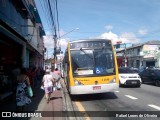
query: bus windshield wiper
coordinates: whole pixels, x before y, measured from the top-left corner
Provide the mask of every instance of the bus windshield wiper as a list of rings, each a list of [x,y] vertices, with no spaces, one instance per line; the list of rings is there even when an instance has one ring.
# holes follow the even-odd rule
[[[86,53],[83,48],[80,48],[80,50],[84,53],[86,54],[84,55],[86,55],[91,59],[93,60],[93,56],[92,58],[88,53]]]

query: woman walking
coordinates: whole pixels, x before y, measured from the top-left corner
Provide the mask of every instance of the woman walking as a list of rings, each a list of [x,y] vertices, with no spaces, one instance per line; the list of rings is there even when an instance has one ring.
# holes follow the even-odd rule
[[[46,70],[46,72],[44,76],[43,77],[42,83],[44,87],[46,99],[47,99],[47,103],[49,103],[51,94],[53,91],[53,84],[54,80],[51,74],[50,75],[50,70]]]
[[[55,68],[54,72],[58,77],[56,81],[56,85],[58,91],[59,90],[61,89],[61,82],[60,84],[61,77],[60,70],[59,72],[58,68]]]
[[[21,112],[22,111],[24,110],[24,106],[31,103],[31,99],[28,97],[27,90],[27,86],[30,85],[29,77],[25,74],[27,74],[27,72],[25,68],[22,68],[20,72],[20,74],[17,78],[17,83],[16,98],[16,107],[18,111],[19,109],[17,108],[21,108]]]

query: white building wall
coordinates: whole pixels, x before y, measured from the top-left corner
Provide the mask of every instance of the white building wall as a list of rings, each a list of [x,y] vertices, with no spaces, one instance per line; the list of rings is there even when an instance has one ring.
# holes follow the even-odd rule
[[[128,48],[126,50],[128,60],[129,66],[129,67],[133,66],[131,67],[138,67],[138,64],[137,66],[136,60],[139,60],[139,68],[143,66],[144,67],[146,67],[146,62],[152,61],[154,62],[155,60],[155,67],[160,67],[160,54],[159,45],[142,45],[140,46]],[[124,52],[123,50],[122,53]],[[139,52],[138,50],[139,48]]]

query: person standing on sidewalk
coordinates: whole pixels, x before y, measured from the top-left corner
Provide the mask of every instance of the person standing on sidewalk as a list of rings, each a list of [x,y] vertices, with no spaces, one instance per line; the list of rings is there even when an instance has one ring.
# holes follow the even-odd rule
[[[31,103],[31,99],[28,97],[27,92],[27,86],[30,85],[29,77],[27,76],[27,72],[25,68],[22,68],[20,72],[20,76],[19,74],[17,78],[17,82],[16,97],[16,108],[18,111],[20,107],[22,112],[24,110],[24,106]]]
[[[55,71],[55,69],[52,69],[52,70],[51,74],[54,79],[54,83],[55,83],[53,87],[53,91],[56,91],[57,89],[57,82],[59,79],[59,75],[53,71]]]
[[[58,91],[59,90],[61,89],[61,85],[60,81],[61,77],[60,78],[61,75],[59,70],[57,69],[59,68],[55,68],[54,73],[58,76],[56,82],[56,86]]]
[[[50,75],[50,71],[51,70],[47,69],[45,75],[44,75],[42,80],[42,84],[44,87],[45,94],[47,101],[47,103],[49,103],[51,94],[53,92],[53,88],[54,80],[51,74]]]

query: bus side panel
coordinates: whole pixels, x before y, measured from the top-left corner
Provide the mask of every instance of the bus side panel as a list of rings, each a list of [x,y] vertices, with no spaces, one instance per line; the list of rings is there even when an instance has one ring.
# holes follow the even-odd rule
[[[68,56],[69,62],[68,60],[69,66],[69,83],[70,85],[68,86],[74,86],[73,74],[72,71],[71,58],[70,48],[70,44],[68,44]]]
[[[116,76],[116,82],[119,86],[119,76],[118,67],[116,54],[113,44],[112,46],[114,57],[115,68]]]

